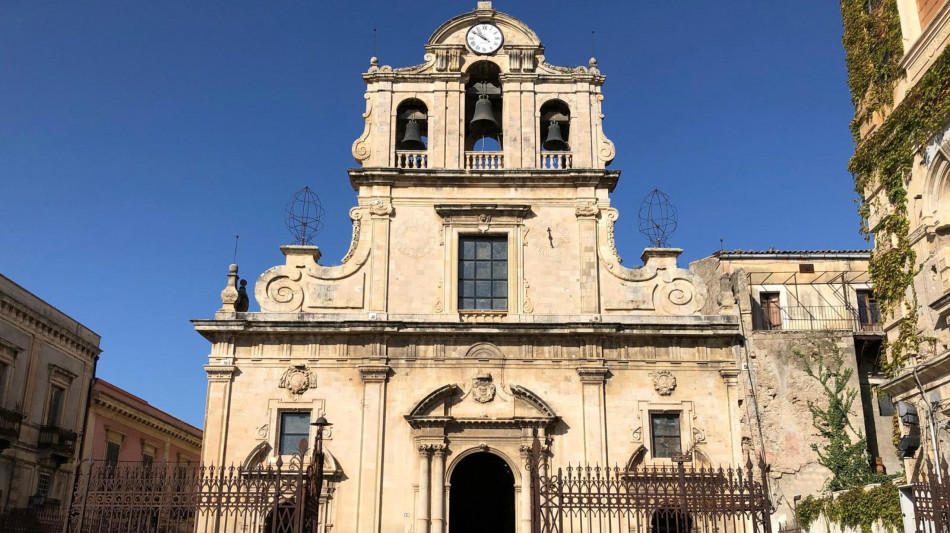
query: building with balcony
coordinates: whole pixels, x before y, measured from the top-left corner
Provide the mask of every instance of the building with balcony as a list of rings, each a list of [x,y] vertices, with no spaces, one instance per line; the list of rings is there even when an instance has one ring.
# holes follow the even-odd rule
[[[95,461],[111,466],[140,464],[148,467],[154,464],[196,465],[200,462],[202,431],[195,427],[151,405],[146,401],[100,378],[95,378],[92,388],[92,394],[81,456],[85,460]]]
[[[888,395],[917,411],[902,424],[902,449],[908,472],[920,473],[924,457],[932,457],[939,447],[945,455],[950,449],[950,237],[950,91],[950,3],[946,0],[888,0],[872,2],[852,0],[842,2],[849,80],[856,112],[852,127],[858,141],[851,166],[874,239],[878,286],[889,286],[889,292],[879,291],[884,334],[887,338],[889,379],[880,386]]]
[[[795,350],[809,355],[818,348],[827,360],[835,349],[843,356],[844,367],[852,370],[850,387],[859,392],[850,423],[867,437],[869,460],[877,470],[896,474],[903,469],[893,443],[893,405],[886,396],[879,396],[875,389],[887,380],[878,363],[884,334],[868,271],[869,251],[721,251],[690,266],[707,280],[710,290],[707,308],[735,301],[740,318],[740,327],[744,340],[739,354],[744,395],[743,410],[743,445],[764,450],[771,468],[772,486],[779,522],[791,522],[794,496],[817,493],[830,474],[820,463],[810,445],[817,443],[807,402],[823,404],[826,400],[817,381],[806,375]]]
[[[34,506],[54,507],[68,499],[89,392],[100,350],[98,335],[4,276],[0,275],[0,509]]]

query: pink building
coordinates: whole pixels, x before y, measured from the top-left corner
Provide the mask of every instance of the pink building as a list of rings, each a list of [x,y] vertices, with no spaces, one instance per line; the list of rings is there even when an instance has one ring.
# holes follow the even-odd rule
[[[81,458],[104,462],[115,465],[122,464],[196,463],[200,461],[202,436],[201,430],[154,407],[144,400],[101,379],[96,378],[92,390],[92,397]]]

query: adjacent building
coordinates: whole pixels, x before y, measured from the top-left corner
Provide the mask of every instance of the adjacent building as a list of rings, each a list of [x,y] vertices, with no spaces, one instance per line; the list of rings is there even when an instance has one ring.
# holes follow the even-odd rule
[[[147,468],[155,464],[173,464],[184,467],[200,463],[202,431],[197,428],[158,409],[142,399],[97,377],[93,385],[89,414],[87,418],[82,458],[112,467],[142,465]]]
[[[0,451],[0,508],[56,507],[69,498],[90,388],[100,350],[100,336],[4,276],[0,275]]]
[[[950,53],[946,50],[950,37],[950,3],[945,0],[887,0],[878,2],[842,1],[845,24],[845,46],[848,53],[849,79],[857,112],[853,126],[858,142],[851,166],[856,175],[875,242],[871,271],[875,271],[880,303],[885,311],[884,330],[887,340],[890,378],[880,388],[903,405],[901,452],[908,460],[906,467],[913,477],[921,470],[923,458],[950,450],[950,326],[950,101]]]

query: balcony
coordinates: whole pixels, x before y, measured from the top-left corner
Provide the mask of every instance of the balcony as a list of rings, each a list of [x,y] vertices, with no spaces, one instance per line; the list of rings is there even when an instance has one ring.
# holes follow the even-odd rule
[[[540,152],[540,168],[546,170],[564,170],[572,168],[572,154],[569,152]]]
[[[41,450],[48,451],[50,455],[60,463],[65,462],[73,458],[76,449],[77,437],[77,433],[60,427],[49,425],[40,427],[38,443],[37,447]]]
[[[21,423],[24,416],[17,411],[0,408],[0,451],[8,447],[19,438]]]
[[[477,151],[466,151],[464,157],[465,169],[470,170],[496,170],[504,168],[504,159],[503,152]]]
[[[424,150],[420,151],[414,150],[398,150],[394,153],[396,158],[395,162],[396,168],[409,169],[418,169],[427,168],[427,152]]]
[[[794,306],[760,305],[754,301],[753,316],[753,329],[757,331],[847,331],[873,333],[882,332],[882,327],[876,305],[868,309],[856,309],[845,306]]]

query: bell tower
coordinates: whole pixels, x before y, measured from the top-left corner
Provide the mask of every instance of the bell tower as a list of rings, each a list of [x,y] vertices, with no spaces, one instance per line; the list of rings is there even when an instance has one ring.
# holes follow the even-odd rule
[[[604,169],[616,154],[612,142],[604,135],[601,88],[605,80],[592,57],[588,66],[562,67],[546,63],[540,38],[521,21],[493,9],[491,3],[482,1],[475,10],[447,21],[433,33],[425,47],[424,64],[403,68],[382,67],[375,57],[363,77],[367,85],[364,132],[353,144],[353,157],[365,168],[424,169],[483,171],[522,169],[566,170],[575,169]]]

